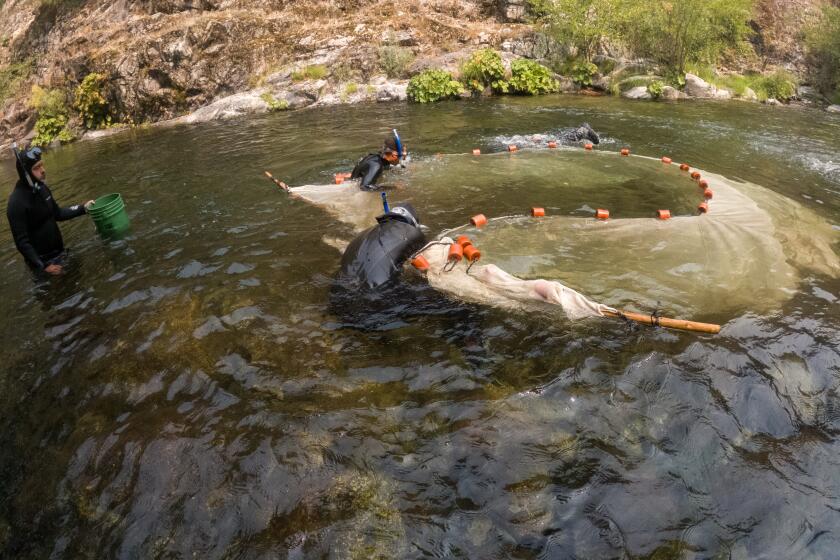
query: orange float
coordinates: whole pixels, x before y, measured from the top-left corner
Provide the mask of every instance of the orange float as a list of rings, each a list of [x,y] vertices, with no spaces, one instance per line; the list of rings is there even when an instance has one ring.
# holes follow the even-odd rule
[[[470,222],[474,227],[480,228],[487,224],[487,218],[483,214],[479,214],[470,218]]]
[[[672,159],[668,157],[662,157],[661,161],[665,164],[669,164],[669,166],[672,162]]]
[[[469,245],[464,248],[463,253],[465,258],[471,263],[479,260],[481,256],[481,252],[476,248],[472,245]]]
[[[689,171],[690,167],[688,164],[683,163],[683,164],[680,165],[680,170],[685,172]]]
[[[691,178],[695,180],[699,180],[701,178],[701,174],[697,171],[695,171],[691,173]]]
[[[548,148],[551,149],[556,149],[557,147],[557,143],[553,141],[549,141],[551,142],[548,142]]]
[[[450,247],[448,254],[448,261],[453,262],[460,262],[463,258],[464,254],[464,250],[462,246],[457,243],[453,243]]]
[[[343,184],[344,180],[345,180],[343,176],[339,174],[336,174],[334,177],[335,184],[339,185],[342,184]]]
[[[610,214],[609,210],[605,209],[597,209],[596,212],[596,219],[601,220],[608,220],[610,216]]]
[[[630,150],[626,148],[625,148],[620,151],[622,156],[629,156],[630,154]]]
[[[531,209],[531,213],[532,217],[544,217],[545,215],[545,208],[535,207]]]
[[[472,245],[472,242],[467,235],[460,235],[456,240],[456,244],[460,245],[463,249],[467,246]]]
[[[426,271],[430,269],[430,265],[427,259],[424,256],[420,255],[412,259],[411,263],[417,270],[422,271]]]
[[[709,187],[709,184],[707,180],[703,179],[701,179],[698,184],[700,188],[701,188],[705,189]]]
[[[588,151],[592,151],[594,148],[593,144],[589,143],[587,143],[586,145],[585,143],[584,149]]]
[[[479,149],[473,149],[472,152],[473,155],[476,156],[481,155],[481,150]]]
[[[701,214],[705,214],[709,211],[709,207],[707,203],[703,202],[698,205],[698,210]]]
[[[509,145],[508,147],[508,151],[510,152],[514,152],[518,151],[518,147],[515,145]]]
[[[711,189],[707,188],[704,191],[704,197],[707,199],[712,199],[714,195],[713,191]]]
[[[658,213],[658,219],[663,220],[667,220],[671,218],[671,214],[670,210],[665,209],[667,210],[659,210]]]

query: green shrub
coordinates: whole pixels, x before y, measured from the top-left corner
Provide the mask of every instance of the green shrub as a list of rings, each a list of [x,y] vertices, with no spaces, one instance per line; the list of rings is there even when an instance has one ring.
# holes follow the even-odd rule
[[[488,86],[495,91],[504,93],[508,92],[508,84],[505,80],[505,68],[499,53],[491,48],[486,48],[474,52],[461,68],[461,78],[468,88],[476,92],[484,91]]]
[[[394,46],[384,46],[379,49],[379,63],[380,67],[385,73],[388,78],[395,79],[404,78],[407,74],[408,68],[414,60],[414,56],[410,49]]]
[[[107,76],[97,73],[92,73],[87,75],[76,89],[74,106],[82,120],[85,127],[90,130],[106,128],[112,125],[112,118],[108,103],[103,94],[103,87]]]
[[[279,100],[274,97],[271,93],[266,92],[260,95],[260,97],[268,105],[268,109],[270,112],[281,111],[286,111],[289,107],[289,103],[284,99]]]
[[[760,78],[756,83],[756,91],[760,97],[768,98],[774,98],[780,101],[787,101],[796,96],[797,90],[797,84],[794,76],[786,71],[777,71],[772,74]]]
[[[29,76],[32,70],[32,60],[27,60],[22,62],[11,64],[0,69],[0,105],[8,97],[16,93],[20,88],[23,83]]]
[[[307,80],[320,80],[326,77],[329,73],[327,67],[323,65],[311,65],[304,68],[293,71],[291,75],[292,80],[297,82]]]
[[[571,73],[572,80],[577,84],[583,87],[587,87],[592,85],[592,78],[598,73],[598,67],[593,63],[583,61],[585,62],[577,62],[572,66]]]
[[[30,105],[36,112],[35,136],[32,143],[43,146],[48,145],[57,139],[64,143],[72,141],[75,137],[69,128],[69,110],[67,106],[65,93],[57,89],[48,90],[36,85],[32,87]]]
[[[658,80],[654,80],[647,85],[647,90],[653,99],[659,99],[662,95],[665,85],[662,81]]]
[[[348,83],[345,87],[345,93],[348,95],[352,95],[358,92],[359,86],[355,83]]]
[[[409,82],[407,90],[407,94],[410,99],[420,103],[435,102],[444,99],[456,97],[465,91],[463,84],[453,78],[450,73],[439,69],[428,69],[412,78]]]
[[[822,92],[830,96],[836,96],[840,90],[840,7],[824,6],[821,20],[806,31],[806,43],[811,61],[811,71],[814,82]]]
[[[511,72],[512,76],[509,82],[510,90],[514,93],[528,95],[537,95],[559,91],[559,83],[553,79],[549,70],[544,66],[534,61],[526,59],[519,59],[511,62]]]
[[[604,40],[618,38],[624,14],[621,4],[631,0],[529,0],[530,11],[537,17],[539,23],[547,33],[563,44],[570,44],[577,50],[577,54],[589,62],[596,53],[599,46]]]

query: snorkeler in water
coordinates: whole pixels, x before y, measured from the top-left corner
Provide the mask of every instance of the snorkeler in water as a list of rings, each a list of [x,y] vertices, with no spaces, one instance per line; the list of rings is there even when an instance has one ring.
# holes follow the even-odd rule
[[[360,188],[364,190],[374,190],[376,181],[379,179],[383,171],[399,164],[407,155],[404,147],[396,130],[393,130],[392,134],[385,139],[382,149],[377,153],[368,155],[361,159],[354,168],[350,178],[354,180],[360,180]]]

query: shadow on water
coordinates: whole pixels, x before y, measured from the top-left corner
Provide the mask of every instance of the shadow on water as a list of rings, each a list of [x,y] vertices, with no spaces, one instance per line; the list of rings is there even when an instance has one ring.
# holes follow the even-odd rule
[[[5,221],[0,226],[2,350],[0,388],[0,557],[19,558],[611,558],[834,558],[840,541],[840,444],[840,280],[806,273],[788,299],[770,311],[709,318],[725,324],[717,338],[630,327],[618,321],[570,321],[551,315],[511,313],[453,302],[413,278],[369,301],[330,295],[340,255],[320,241],[326,234],[349,238],[351,231],[316,208],[280,195],[260,175],[265,168],[292,184],[323,183],[377,145],[395,125],[418,157],[491,149],[508,136],[544,134],[587,120],[604,135],[607,147],[630,146],[634,153],[683,161],[731,177],[743,177],[796,200],[839,227],[840,179],[833,169],[840,120],[822,113],[727,104],[632,104],[616,100],[551,97],[391,108],[387,123],[376,105],[279,114],[243,121],[134,132],[49,153],[46,161],[57,199],[65,205],[106,192],[121,192],[133,227],[126,239],[101,240],[86,217],[61,225],[74,259],[66,276],[35,286],[14,250]],[[479,195],[487,212],[530,204],[519,189],[488,189],[459,201],[423,200],[423,220],[435,232],[464,222]],[[0,184],[8,185],[15,171],[0,161]]]

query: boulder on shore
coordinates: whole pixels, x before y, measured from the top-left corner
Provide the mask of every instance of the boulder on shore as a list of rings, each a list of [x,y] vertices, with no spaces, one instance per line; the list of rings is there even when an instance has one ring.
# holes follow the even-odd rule
[[[686,94],[690,97],[704,99],[731,99],[732,95],[731,92],[725,89],[720,89],[697,76],[688,72],[685,77],[686,84],[684,89]]]
[[[621,93],[621,97],[628,99],[637,100],[648,100],[652,98],[651,94],[648,91],[647,87],[643,86],[637,86]]]
[[[831,113],[840,113],[840,105],[829,105],[826,110]]]

